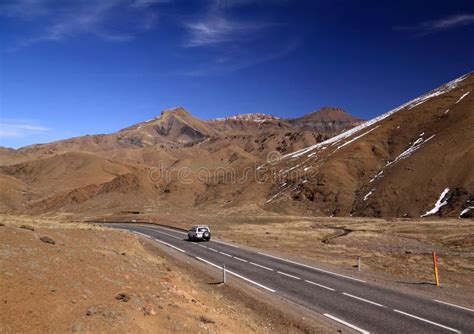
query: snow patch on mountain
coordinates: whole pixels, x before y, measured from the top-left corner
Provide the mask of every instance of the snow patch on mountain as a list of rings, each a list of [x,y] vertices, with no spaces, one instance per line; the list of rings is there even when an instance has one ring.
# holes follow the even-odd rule
[[[468,95],[469,95],[470,91],[468,91],[468,92],[462,95],[455,103],[456,104],[457,104],[464,98]]]
[[[367,201],[368,198],[372,195],[375,190],[375,188],[374,188],[371,190],[364,196],[363,201]]]
[[[281,195],[287,190],[291,187],[291,185],[287,185],[286,183],[280,187],[284,189],[282,189],[275,194],[269,199],[264,203],[267,204],[278,198]]]
[[[467,78],[469,75],[465,75],[438,88],[412,100],[400,106],[381,115],[359,125],[349,130],[331,138],[325,141],[291,153],[284,155],[281,159],[292,158],[297,158],[306,154],[314,150],[327,148],[328,146],[332,144],[348,138],[362,130],[367,128],[385,119],[395,113],[406,108],[410,110],[434,97],[444,94],[456,88],[459,83]]]
[[[462,218],[467,215],[470,211],[470,210],[474,209],[474,206],[470,206],[461,211],[460,215],[459,213],[459,218]]]
[[[407,158],[412,154],[419,149],[427,142],[432,139],[435,135],[430,136],[430,137],[425,140],[423,138],[424,132],[419,135],[421,136],[415,141],[415,142],[411,144],[411,146],[397,156],[393,161],[389,161],[369,182],[371,183],[372,182],[378,178],[383,175],[383,172],[385,169],[394,165],[400,161]]]
[[[276,120],[280,120],[280,118],[272,115],[271,114],[259,113],[248,113],[244,114],[240,114],[223,118],[215,118],[210,120],[211,122],[215,122],[217,121],[221,122],[230,121],[242,121],[251,122],[262,123],[266,121]]]
[[[338,150],[343,147],[349,144],[362,137],[376,129],[381,125],[377,125],[377,126],[354,138],[337,147],[336,150]]]
[[[432,209],[428,211],[424,214],[419,217],[425,217],[431,215],[437,214],[441,208],[442,207],[448,204],[446,196],[448,193],[450,189],[449,188],[445,188],[443,192],[441,194],[435,205]]]

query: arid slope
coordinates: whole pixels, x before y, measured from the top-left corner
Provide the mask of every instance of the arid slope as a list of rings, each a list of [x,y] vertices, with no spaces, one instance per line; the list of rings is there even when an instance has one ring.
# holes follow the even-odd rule
[[[284,156],[277,169],[283,179],[272,188],[266,208],[274,210],[298,210],[302,207],[327,215],[390,216],[420,217],[426,213],[430,215],[459,216],[463,211],[467,214],[474,201],[474,118],[474,74],[471,73],[423,95],[379,117],[320,144]]]

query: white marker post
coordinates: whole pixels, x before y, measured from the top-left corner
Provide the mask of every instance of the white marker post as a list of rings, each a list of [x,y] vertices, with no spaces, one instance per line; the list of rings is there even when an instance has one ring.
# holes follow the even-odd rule
[[[223,273],[223,283],[226,284],[226,269],[225,264],[222,265]]]
[[[358,263],[358,271],[361,271],[361,256],[359,256],[357,257]]]

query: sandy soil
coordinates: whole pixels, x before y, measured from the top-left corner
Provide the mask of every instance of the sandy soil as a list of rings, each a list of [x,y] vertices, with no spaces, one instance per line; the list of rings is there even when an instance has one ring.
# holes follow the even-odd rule
[[[0,216],[0,299],[0,333],[48,332],[53,333],[76,332],[140,332],[181,333],[185,332],[200,333],[244,333],[299,332],[309,330],[276,314],[271,315],[256,301],[241,297],[224,287],[203,278],[197,279],[189,272],[174,264],[157,249],[150,251],[150,245],[146,245],[135,236],[125,232],[109,230],[87,224],[61,223],[48,219],[8,216]],[[47,243],[44,237],[50,238],[54,243]]]

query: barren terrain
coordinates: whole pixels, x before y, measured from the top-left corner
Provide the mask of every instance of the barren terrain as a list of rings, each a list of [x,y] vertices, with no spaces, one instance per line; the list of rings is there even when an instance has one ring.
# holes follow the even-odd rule
[[[201,273],[196,275],[164,257],[162,251],[129,233],[109,230],[88,224],[64,223],[62,219],[1,216],[0,225],[0,288],[2,292],[0,307],[0,333],[12,333],[119,332],[180,333],[184,332],[203,333],[255,333],[317,331],[330,328],[326,326],[303,328],[299,322],[273,310],[268,306],[219,284],[217,279]]]

